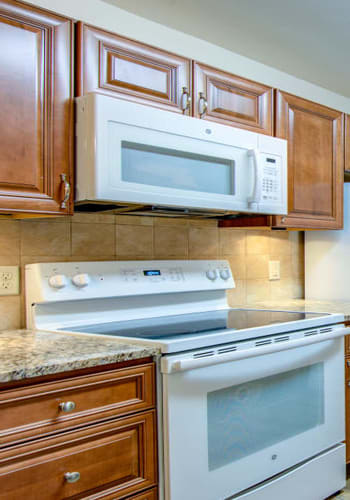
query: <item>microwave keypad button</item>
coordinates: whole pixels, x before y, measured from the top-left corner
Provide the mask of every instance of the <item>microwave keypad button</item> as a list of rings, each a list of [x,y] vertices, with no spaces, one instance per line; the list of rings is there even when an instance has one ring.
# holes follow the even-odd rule
[[[207,272],[206,270],[206,275],[209,280],[214,281],[216,280],[218,276],[217,275],[217,271],[215,270],[208,270]]]

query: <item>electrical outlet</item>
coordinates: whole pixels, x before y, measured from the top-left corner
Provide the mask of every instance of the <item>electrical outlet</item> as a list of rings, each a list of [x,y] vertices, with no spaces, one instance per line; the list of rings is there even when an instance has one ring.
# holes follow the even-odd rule
[[[5,295],[19,295],[19,266],[0,266],[0,296]]]
[[[280,280],[280,261],[269,261],[269,280]]]

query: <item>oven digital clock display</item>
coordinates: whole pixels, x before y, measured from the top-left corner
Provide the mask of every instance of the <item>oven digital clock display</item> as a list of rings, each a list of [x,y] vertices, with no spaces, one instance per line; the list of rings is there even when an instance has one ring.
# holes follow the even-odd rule
[[[143,273],[145,276],[159,276],[161,275],[161,271],[159,270],[144,270]]]

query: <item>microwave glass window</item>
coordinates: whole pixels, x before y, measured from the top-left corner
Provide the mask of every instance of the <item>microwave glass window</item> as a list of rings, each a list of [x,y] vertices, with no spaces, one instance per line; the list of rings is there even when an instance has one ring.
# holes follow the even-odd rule
[[[323,424],[325,420],[324,407],[324,367],[322,362],[313,365],[301,368],[208,393],[207,398],[208,452],[208,467],[210,471],[214,470],[241,459],[259,451]]]
[[[128,182],[183,190],[230,195],[234,194],[234,160],[197,154],[153,146],[122,141],[122,180]]]

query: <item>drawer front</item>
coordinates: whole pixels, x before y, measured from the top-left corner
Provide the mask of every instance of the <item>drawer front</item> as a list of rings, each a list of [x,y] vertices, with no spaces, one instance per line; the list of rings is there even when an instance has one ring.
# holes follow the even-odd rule
[[[84,95],[90,92],[102,92],[112,96],[151,105],[180,113],[190,114],[190,104],[187,98],[191,83],[191,65],[190,60],[144,44],[115,35],[79,22],[77,26],[77,44],[78,48],[77,75],[77,95]]]
[[[128,498],[124,500],[158,500],[158,488],[153,488],[149,490],[140,494],[134,495],[132,497],[128,497]],[[99,500],[114,500],[116,499],[115,495],[112,494],[110,495],[98,497]],[[88,497],[83,500],[93,500],[94,497],[90,498]]]
[[[54,500],[70,498],[103,498],[105,494],[113,495],[115,499],[123,498],[155,485],[157,481],[155,411],[153,410],[136,416],[118,419],[102,424],[92,425],[79,431],[62,433],[55,438],[38,440],[31,444],[11,447],[2,451],[0,462],[0,500],[17,500],[21,498],[28,500],[37,500],[44,491],[44,500]],[[72,478],[76,480],[79,472],[80,478],[74,482],[68,482],[65,478],[66,473],[75,474]]]
[[[153,362],[140,366],[108,371],[101,373],[35,385],[23,388],[0,392],[0,445],[4,446],[10,442],[14,442],[55,431],[62,430],[73,425],[80,425],[93,420],[123,415],[133,412],[147,409],[155,406],[155,371]],[[65,403],[69,407],[69,403],[74,403],[75,408],[67,412],[63,411],[60,406]]]

